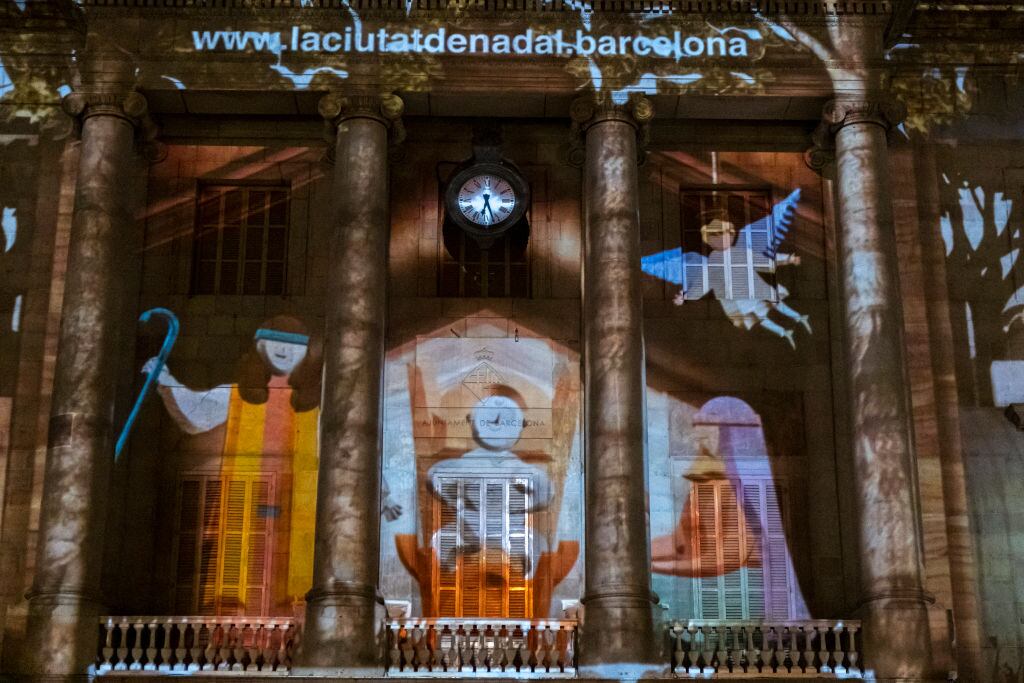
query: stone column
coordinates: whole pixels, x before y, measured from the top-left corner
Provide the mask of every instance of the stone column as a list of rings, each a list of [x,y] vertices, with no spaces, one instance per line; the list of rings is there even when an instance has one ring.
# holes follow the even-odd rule
[[[397,97],[342,97],[331,93],[320,101],[320,111],[334,132],[333,206],[328,284],[325,306],[325,346],[319,444],[320,450],[313,585],[307,597],[306,616],[298,662],[300,671],[343,672],[376,671],[380,664],[376,614],[379,552],[379,522],[381,385],[384,360],[387,266],[386,255],[389,229],[388,148],[389,129],[399,131],[403,102]]]
[[[903,116],[897,107],[880,100],[844,98],[828,103],[824,113],[825,125],[834,138],[842,291],[844,304],[847,386],[850,404],[854,481],[859,517],[861,589],[860,615],[863,621],[864,663],[879,680],[920,680],[929,678],[931,657],[927,605],[930,599],[923,589],[923,566],[918,494],[908,416],[908,389],[903,366],[898,274],[895,259],[895,237],[888,171],[887,133]]]
[[[81,147],[51,407],[35,577],[28,598],[27,636],[19,667],[25,675],[58,679],[84,677],[96,655],[97,618],[101,611],[100,579],[109,478],[117,426],[113,424],[118,369],[124,337],[134,330],[124,330],[126,286],[135,254],[125,252],[124,245],[133,243],[134,207],[128,189],[137,170],[133,147],[139,130],[153,129],[146,117],[146,101],[138,92],[77,92],[64,98],[64,109],[79,121]]]
[[[636,674],[628,665],[653,662],[656,650],[652,608],[657,599],[650,590],[650,556],[646,500],[644,348],[641,305],[638,194],[638,135],[654,113],[648,100],[640,98],[623,107],[595,104],[591,99],[576,99],[571,110],[575,128],[585,136],[584,221],[584,361],[586,408],[586,504],[585,613],[580,654],[583,666],[597,672],[615,676]]]

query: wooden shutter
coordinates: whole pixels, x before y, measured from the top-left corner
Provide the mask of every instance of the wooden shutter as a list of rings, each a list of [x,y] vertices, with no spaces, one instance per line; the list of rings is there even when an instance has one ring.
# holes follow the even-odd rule
[[[183,614],[218,615],[264,615],[269,609],[270,555],[272,527],[266,516],[273,494],[272,481],[264,478],[221,478],[199,475],[183,479],[180,486],[178,523],[176,548],[174,602],[176,611]]]
[[[175,614],[193,614],[198,611],[195,603],[197,583],[197,555],[200,550],[199,544],[200,534],[200,497],[201,481],[186,480],[181,482],[179,493],[179,504],[177,544],[177,553],[175,569],[176,582],[172,602]]]
[[[784,504],[784,488],[769,480],[743,483],[741,500],[736,499],[736,488],[732,482],[723,480],[698,483],[692,486],[690,500],[698,519],[695,531],[701,577],[694,582],[699,619],[751,619],[791,617],[791,592],[795,584],[785,533]],[[744,567],[739,565],[746,555]]]
[[[507,516],[509,523],[507,556],[508,560],[508,616],[514,618],[527,618],[531,616],[528,575],[531,567],[531,557],[528,522],[529,497],[532,490],[529,479],[515,479],[505,484],[508,493]]]
[[[433,534],[436,562],[434,583],[439,617],[483,616],[529,618],[531,610],[530,583],[527,577],[531,566],[529,516],[530,480],[495,477],[437,476],[433,487],[442,495],[436,502],[434,520],[437,527]]]

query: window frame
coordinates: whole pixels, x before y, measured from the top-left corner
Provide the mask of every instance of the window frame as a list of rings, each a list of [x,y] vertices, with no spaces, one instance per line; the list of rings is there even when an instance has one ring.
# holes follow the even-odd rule
[[[679,226],[675,242],[680,248],[680,272],[686,301],[698,300],[711,294],[715,299],[733,301],[756,301],[779,302],[779,287],[776,255],[764,256],[768,263],[761,265],[754,262],[756,249],[752,243],[752,232],[746,231],[746,263],[732,264],[732,253],[738,244],[724,251],[721,264],[711,264],[722,268],[724,285],[728,296],[723,296],[710,285],[709,254],[700,259],[702,278],[699,293],[692,293],[688,280],[688,269],[694,266],[687,261],[687,242],[687,233],[697,233],[699,238],[700,228],[693,230],[686,225],[686,196],[694,194],[700,199],[699,213],[704,211],[704,197],[718,193],[725,194],[727,203],[729,196],[748,195],[744,199],[744,227],[753,223],[750,197],[757,194],[762,196],[765,204],[768,227],[766,238],[766,248],[770,248],[775,234],[772,209],[775,205],[773,186],[757,184],[680,184],[678,190]],[[742,267],[746,273],[748,296],[736,296],[733,284],[734,270]],[[754,296],[759,273],[765,276],[770,293],[768,297]]]
[[[189,296],[288,296],[289,256],[292,227],[291,223],[292,185],[288,180],[259,180],[203,179],[197,181],[195,187],[190,266],[189,285]],[[266,202],[270,202],[269,193],[275,190],[284,191],[284,223],[280,226],[270,224],[271,204],[265,204],[262,228],[262,245],[260,263],[260,289],[259,293],[245,292],[245,273],[247,261],[247,234],[250,227],[245,219],[248,212],[248,199],[250,191],[266,191],[268,195]],[[224,230],[228,225],[225,220],[224,199],[229,190],[241,190],[242,214],[240,220],[239,253],[236,262],[235,291],[225,292],[221,285],[224,261],[222,255]],[[211,188],[222,188],[216,228],[217,240],[216,256],[212,259],[203,258],[201,254],[201,238],[208,226],[202,225],[204,193]],[[281,263],[281,291],[267,292],[267,266],[271,263]],[[213,291],[200,291],[201,262],[211,262],[215,264]],[[277,227],[283,229],[283,246],[278,258],[268,259],[270,230]]]

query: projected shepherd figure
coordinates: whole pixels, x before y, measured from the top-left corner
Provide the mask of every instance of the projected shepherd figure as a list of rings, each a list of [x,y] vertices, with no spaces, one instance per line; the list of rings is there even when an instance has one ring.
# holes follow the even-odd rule
[[[277,536],[282,544],[287,538],[287,546],[277,550],[288,555],[287,580],[287,598],[294,603],[300,602],[311,584],[317,461],[317,430],[320,394],[320,356],[303,323],[289,316],[279,316],[265,322],[255,333],[252,344],[240,360],[236,383],[196,390],[184,385],[165,365],[157,379],[158,391],[168,412],[183,431],[194,436],[223,427],[224,431],[219,461],[220,476],[228,480],[243,471],[261,473],[280,469],[275,460],[291,473],[290,504],[283,509],[279,506],[289,498],[282,489],[266,513],[276,519],[275,528],[288,534]],[[142,371],[151,372],[156,358],[147,361]]]

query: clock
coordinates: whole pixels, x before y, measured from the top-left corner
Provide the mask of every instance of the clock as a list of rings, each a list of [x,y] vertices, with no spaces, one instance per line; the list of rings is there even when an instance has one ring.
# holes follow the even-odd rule
[[[446,215],[461,228],[479,237],[493,237],[501,234],[514,225],[524,216],[529,200],[528,185],[523,177],[508,164],[495,162],[484,162],[470,165],[457,172],[450,180],[445,195]]]

